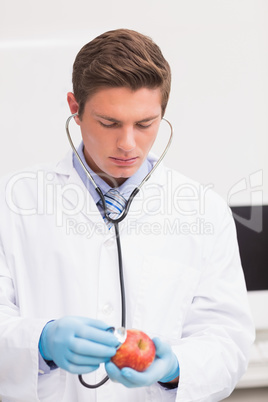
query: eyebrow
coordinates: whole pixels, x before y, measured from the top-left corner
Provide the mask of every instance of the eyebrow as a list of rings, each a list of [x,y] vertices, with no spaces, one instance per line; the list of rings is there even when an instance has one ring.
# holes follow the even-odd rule
[[[96,113],[95,116],[99,118],[101,118],[108,121],[116,123],[122,123],[118,120],[105,115],[100,115]],[[137,123],[144,123],[155,119],[159,117],[159,113],[158,115],[151,116],[136,122]]]

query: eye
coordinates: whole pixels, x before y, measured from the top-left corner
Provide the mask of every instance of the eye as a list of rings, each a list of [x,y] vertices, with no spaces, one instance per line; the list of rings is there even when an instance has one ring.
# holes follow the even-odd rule
[[[116,122],[112,123],[106,124],[100,121],[99,122],[102,127],[109,128],[113,128],[117,127],[118,124]]]
[[[147,124],[143,123],[137,123],[137,126],[142,129],[146,129],[150,127],[152,124],[152,123]]]

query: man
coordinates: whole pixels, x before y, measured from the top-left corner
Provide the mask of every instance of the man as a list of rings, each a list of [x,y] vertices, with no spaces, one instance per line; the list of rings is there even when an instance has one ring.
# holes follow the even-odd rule
[[[153,338],[156,349],[156,359],[143,374],[127,368],[120,370],[109,360],[116,352],[118,341],[108,328],[121,326],[121,302],[114,226],[103,218],[103,203],[76,156],[71,153],[56,166],[43,166],[3,179],[1,184],[0,323],[0,391],[3,401],[47,401],[51,402],[96,401],[219,401],[228,396],[246,369],[249,349],[254,337],[254,331],[248,308],[246,290],[237,245],[234,223],[226,204],[210,190],[161,165],[132,202],[128,215],[119,225],[122,246],[126,296],[126,327],[140,329]],[[76,57],[73,70],[73,92],[67,95],[70,110],[81,130],[82,142],[78,150],[79,156],[104,194],[108,192],[109,202],[121,208],[130,195],[156,163],[155,157],[149,154],[164,115],[170,91],[170,68],[157,45],[150,39],[134,31],[121,29],[105,33],[84,46]],[[82,386],[76,374],[82,374],[89,384],[99,383],[107,374],[111,379],[97,389],[88,389]],[[120,201],[114,201],[115,194]]]

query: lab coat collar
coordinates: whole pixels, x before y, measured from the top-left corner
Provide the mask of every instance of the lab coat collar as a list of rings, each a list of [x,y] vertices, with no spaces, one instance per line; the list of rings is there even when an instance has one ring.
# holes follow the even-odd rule
[[[82,212],[88,220],[95,224],[101,225],[102,224],[107,227],[102,231],[106,234],[112,235],[113,231],[109,231],[107,226],[104,222],[102,217],[92,197],[82,181],[79,175],[73,166],[72,149],[67,154],[55,167],[55,173],[66,176],[65,189],[62,194],[64,198],[70,202],[74,206],[76,206],[78,202],[77,196],[79,193],[85,202],[81,203],[81,207],[80,212]],[[141,203],[148,197],[153,197],[158,187],[162,187],[165,182],[165,169],[162,162],[158,167],[149,180],[142,186],[140,193],[134,198],[128,214],[129,217],[135,217],[137,220],[141,218],[146,214],[142,209],[139,211]],[[157,160],[156,156],[152,154],[148,156],[154,165]],[[126,224],[127,218],[119,224],[123,228]]]
[[[72,150],[69,150],[68,152],[62,160],[56,165],[55,170],[56,173],[68,176],[72,175],[74,169],[73,164],[73,154]],[[165,180],[164,169],[164,165],[162,161],[161,163],[154,173],[153,172],[152,179],[153,181],[158,183],[160,186],[164,185]],[[158,158],[155,154],[151,153],[147,156],[153,165],[154,165],[158,159]],[[150,179],[149,182],[150,184]]]
[[[64,183],[64,187],[62,191],[62,195],[66,200],[72,204],[73,208],[77,207],[77,211],[83,213],[84,216],[94,224],[102,225],[107,226],[103,221],[103,219],[95,202],[93,198],[88,191],[76,170],[73,166],[73,154],[71,149],[67,154],[55,167],[55,173],[66,177]],[[108,232],[108,227],[107,230],[103,229],[104,233]]]

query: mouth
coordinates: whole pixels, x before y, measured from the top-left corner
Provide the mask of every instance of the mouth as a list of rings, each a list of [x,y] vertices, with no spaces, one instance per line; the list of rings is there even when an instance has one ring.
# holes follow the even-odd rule
[[[135,164],[138,159],[138,157],[128,158],[120,158],[110,157],[110,159],[115,165],[122,166],[129,166]]]

